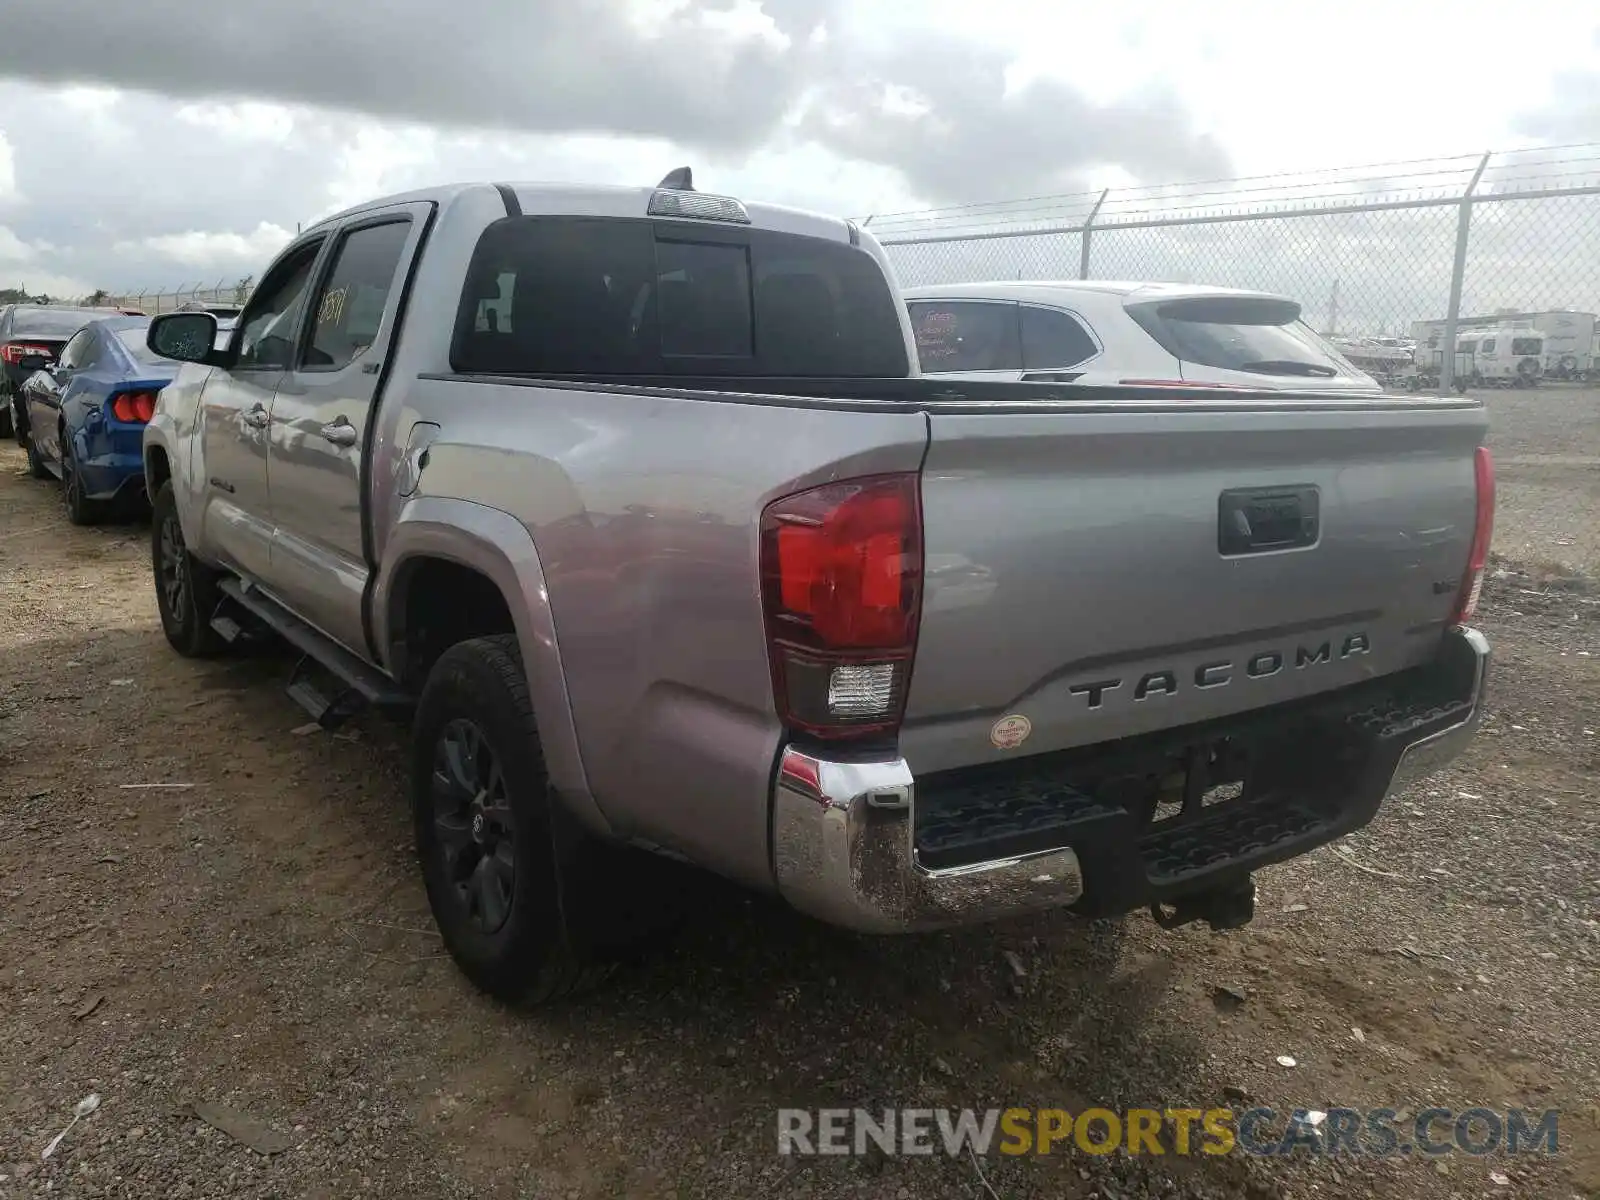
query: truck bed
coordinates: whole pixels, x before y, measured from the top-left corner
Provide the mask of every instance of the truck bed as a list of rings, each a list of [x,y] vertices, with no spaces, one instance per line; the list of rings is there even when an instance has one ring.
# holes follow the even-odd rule
[[[1043,406],[1063,406],[1075,412],[1102,406],[1119,411],[1163,411],[1173,408],[1259,411],[1310,406],[1329,411],[1377,411],[1431,409],[1482,409],[1482,402],[1468,397],[1401,394],[1354,395],[1310,389],[1255,390],[1165,386],[1147,387],[941,379],[929,377],[882,378],[595,375],[467,375],[443,372],[422,374],[423,379],[520,386],[540,386],[632,392],[678,398],[805,407],[807,400],[828,408],[869,406],[875,411],[937,411],[1036,412]]]

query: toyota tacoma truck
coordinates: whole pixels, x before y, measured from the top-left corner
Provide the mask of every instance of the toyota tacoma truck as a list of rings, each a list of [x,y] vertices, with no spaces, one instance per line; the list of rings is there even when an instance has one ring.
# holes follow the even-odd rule
[[[289,692],[326,726],[370,705],[409,715],[411,808],[426,891],[447,948],[468,977],[495,996],[534,1002],[572,990],[624,943],[641,862],[707,869],[841,927],[877,934],[924,930],[1061,907],[1092,917],[1149,909],[1161,924],[1241,925],[1253,913],[1253,872],[1366,825],[1389,792],[1457,754],[1478,723],[1489,647],[1471,626],[1492,530],[1493,480],[1483,407],[1469,398],[921,379],[908,315],[881,247],[855,223],[701,192],[682,169],[654,188],[465,185],[380,199],[307,228],[266,271],[221,350],[212,313],[170,313],[151,322],[149,346],[185,364],[162,392],[144,437],[158,613],[180,654],[208,655],[243,637],[284,638],[303,653]]]

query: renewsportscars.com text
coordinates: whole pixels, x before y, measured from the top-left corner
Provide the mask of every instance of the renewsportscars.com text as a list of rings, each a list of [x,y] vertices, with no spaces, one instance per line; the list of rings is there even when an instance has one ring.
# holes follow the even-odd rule
[[[891,1155],[1038,1154],[1065,1153],[1155,1155],[1227,1154],[1278,1155],[1297,1153],[1383,1157],[1412,1155],[1558,1153],[1558,1110],[1424,1108],[1412,1118],[1392,1108],[1297,1109],[1281,1114],[1270,1108],[1258,1107],[1239,1111],[1230,1108],[1086,1109],[1076,1113],[1054,1108],[962,1109],[779,1109],[777,1115],[777,1150],[780,1155],[865,1155],[871,1150]]]

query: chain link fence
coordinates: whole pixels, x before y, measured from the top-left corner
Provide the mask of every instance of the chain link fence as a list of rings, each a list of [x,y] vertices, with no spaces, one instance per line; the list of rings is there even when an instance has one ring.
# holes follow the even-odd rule
[[[191,286],[180,286],[168,291],[145,291],[108,296],[101,302],[107,305],[138,311],[151,316],[177,310],[189,304],[210,304],[242,307],[249,293],[253,280],[249,277],[231,283],[222,279],[212,284],[198,283]]]
[[[1600,376],[1600,337],[1592,319],[1600,310],[1600,143],[1176,185],[1145,186],[869,216],[862,220],[885,246],[902,286],[1005,280],[1137,280],[1241,287],[1289,295],[1301,303],[1305,320],[1370,369],[1358,353],[1382,345],[1383,363],[1393,366],[1397,349],[1413,379],[1448,389],[1453,376],[1475,370],[1453,348],[1458,330],[1499,326],[1536,328],[1547,335],[1546,374]],[[155,315],[195,303],[243,306],[253,281],[246,279],[97,297],[96,302]]]
[[[1131,280],[1232,286],[1285,294],[1301,302],[1305,320],[1348,352],[1382,346],[1388,365],[1404,359],[1412,378],[1448,389],[1454,376],[1475,369],[1450,351],[1458,329],[1499,325],[1538,329],[1588,325],[1546,353],[1545,373],[1600,375],[1593,314],[1600,313],[1600,145],[1582,145],[1193,184],[1134,188],[865,217],[863,221],[884,244],[903,286],[1007,280]]]

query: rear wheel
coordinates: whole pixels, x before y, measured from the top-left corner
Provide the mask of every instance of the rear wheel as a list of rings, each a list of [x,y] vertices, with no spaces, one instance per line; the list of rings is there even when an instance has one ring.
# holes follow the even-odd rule
[[[432,910],[446,947],[461,970],[482,990],[508,1003],[535,1004],[561,998],[598,981],[606,972],[601,960],[576,953],[568,929],[557,846],[558,827],[564,818],[550,792],[524,671],[514,636],[499,635],[463,641],[446,650],[432,667],[419,701],[413,725],[411,790],[417,849]]]
[[[70,437],[63,433],[61,440],[60,463],[62,495],[68,518],[72,524],[82,526],[98,523],[105,515],[105,505],[101,502],[90,498],[86,495],[84,481],[76,462]],[[32,458],[32,441],[30,437],[30,465]]]
[[[52,479],[53,476],[43,458],[39,453],[33,439],[29,437],[26,442],[26,453],[30,477],[35,479],[44,480]]]
[[[188,552],[178,517],[172,483],[168,481],[162,484],[153,502],[151,523],[152,565],[159,614],[167,640],[179,653],[189,657],[201,657],[217,652],[225,644],[209,623],[218,603],[217,573]]]

